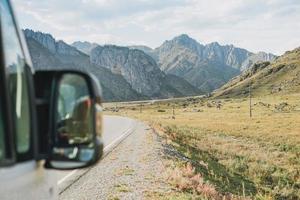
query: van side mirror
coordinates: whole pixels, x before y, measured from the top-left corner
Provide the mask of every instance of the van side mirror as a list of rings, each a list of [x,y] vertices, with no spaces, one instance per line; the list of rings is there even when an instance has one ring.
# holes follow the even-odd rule
[[[50,144],[48,150],[48,155],[45,164],[46,168],[63,169],[71,169],[87,167],[95,163],[101,158],[103,151],[103,144],[101,136],[102,130],[102,109],[100,99],[100,87],[96,79],[89,75],[80,72],[62,71],[51,73],[51,95],[49,107],[49,128]],[[40,77],[50,75],[45,72],[38,72]]]

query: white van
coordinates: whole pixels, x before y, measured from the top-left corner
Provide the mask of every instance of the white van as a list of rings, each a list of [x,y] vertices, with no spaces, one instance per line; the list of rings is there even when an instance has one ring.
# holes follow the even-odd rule
[[[54,169],[68,170],[90,166],[99,161],[103,153],[102,132],[102,113],[97,111],[101,103],[100,87],[94,76],[78,71],[46,71],[34,72],[23,33],[19,29],[15,20],[11,5],[8,0],[0,0],[0,46],[1,50],[0,57],[0,199],[57,199],[56,182],[55,176],[51,175]]]

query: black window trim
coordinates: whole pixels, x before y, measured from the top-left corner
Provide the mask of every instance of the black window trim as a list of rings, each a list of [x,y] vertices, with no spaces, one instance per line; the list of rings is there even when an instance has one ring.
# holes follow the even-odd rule
[[[14,147],[15,146],[14,139],[14,126],[12,122],[12,115],[9,108],[11,107],[8,93],[7,78],[7,73],[5,69],[4,53],[3,49],[2,38],[2,28],[1,17],[0,19],[0,50],[1,48],[0,57],[0,88],[0,95],[2,99],[1,103],[3,115],[4,131],[5,153],[5,158],[2,160],[0,160],[0,166],[9,166],[15,163],[16,161],[16,157]]]
[[[10,140],[9,145],[12,150],[13,156],[12,162],[21,162],[30,160],[37,159],[37,147],[36,130],[37,132],[36,123],[36,116],[35,103],[33,83],[33,79],[32,78],[33,74],[30,58],[26,57],[27,52],[23,48],[28,46],[24,43],[25,41],[21,39],[20,34],[18,27],[11,4],[8,0],[6,0],[8,4],[9,12],[11,15],[13,24],[15,28],[19,44],[25,61],[24,66],[24,72],[27,84],[28,97],[30,114],[30,129],[29,148],[27,152],[23,153],[17,153],[16,134],[15,122],[12,120],[10,120],[9,126],[11,126],[11,130],[9,136]],[[2,80],[6,83],[3,84],[5,93],[6,101],[4,105],[6,105],[7,112],[11,117],[7,119],[13,119],[11,111],[12,110],[8,111],[8,108],[11,108],[11,103],[7,104],[10,100],[10,96],[8,93],[8,84],[7,86],[9,74],[5,68],[5,60],[3,48],[1,20],[0,17],[0,26],[1,38],[0,36],[1,44],[1,62],[3,73],[0,73],[4,76]]]

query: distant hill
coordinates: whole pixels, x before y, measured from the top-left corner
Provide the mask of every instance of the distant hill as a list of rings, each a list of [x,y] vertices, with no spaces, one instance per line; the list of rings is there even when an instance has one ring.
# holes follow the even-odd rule
[[[262,62],[252,65],[252,67],[245,71],[240,75],[234,78],[222,87],[214,92],[214,97],[239,97],[248,95],[249,85],[251,85],[252,92],[255,96],[283,94],[289,94],[297,92],[300,92],[300,47],[295,49],[287,52],[283,55],[277,58],[272,62]]]
[[[122,101],[155,98],[163,98],[202,94],[201,91],[179,77],[176,79],[176,83],[172,83],[166,74],[162,72],[153,59],[142,51],[130,49],[126,47],[120,47],[111,45],[103,46],[99,46],[94,43],[95,47],[90,49],[91,57],[76,48],[61,41],[56,41],[51,35],[26,29],[24,31],[35,68],[39,70],[52,69],[76,69],[93,73],[99,80],[103,88],[104,99],[107,101]],[[89,47],[89,43],[82,43],[81,46]]]

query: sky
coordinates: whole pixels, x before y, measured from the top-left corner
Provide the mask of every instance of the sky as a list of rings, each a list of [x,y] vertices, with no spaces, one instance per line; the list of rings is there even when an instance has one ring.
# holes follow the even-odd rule
[[[25,0],[12,0],[15,9],[20,27],[27,28],[52,34],[55,38],[71,43],[75,41],[84,41],[95,42],[99,44],[136,45],[146,45],[153,48],[160,46],[166,40],[170,40],[174,37],[184,33],[195,39],[202,44],[218,41],[221,44],[231,44],[253,52],[264,51],[280,55],[287,51],[300,46],[300,0]]]

